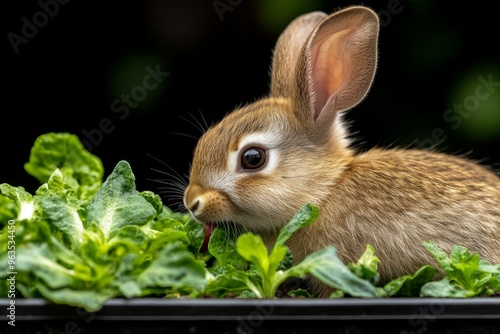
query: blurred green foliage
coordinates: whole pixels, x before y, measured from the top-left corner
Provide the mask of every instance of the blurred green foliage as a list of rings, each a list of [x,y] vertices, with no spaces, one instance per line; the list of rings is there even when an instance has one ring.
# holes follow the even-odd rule
[[[476,68],[472,68],[459,79],[455,88],[451,90],[449,100],[464,105],[464,109],[469,112],[470,116],[463,118],[463,124],[456,129],[469,140],[481,142],[500,139],[500,71],[498,65],[482,66]],[[479,77],[483,78],[487,83],[490,78],[497,87],[493,85],[486,87],[485,83],[477,79]]]
[[[121,104],[126,104],[125,100],[126,96],[130,96],[131,102],[134,107],[128,108],[132,112],[136,112],[145,111],[158,105],[158,100],[164,92],[163,89],[156,89],[158,86],[153,77],[146,82],[154,87],[153,89],[144,86],[146,76],[151,76],[147,69],[148,67],[154,70],[157,64],[162,71],[166,71],[165,58],[157,54],[140,53],[136,52],[122,55],[116,62],[111,69],[108,88],[109,95],[112,100],[117,99],[121,100]]]
[[[312,11],[319,10],[322,6],[323,1],[319,0],[311,0],[307,1],[299,0],[259,0],[257,6],[258,14],[257,18],[261,25],[262,29],[268,33],[275,35],[280,33],[282,29],[296,17],[302,14]]]

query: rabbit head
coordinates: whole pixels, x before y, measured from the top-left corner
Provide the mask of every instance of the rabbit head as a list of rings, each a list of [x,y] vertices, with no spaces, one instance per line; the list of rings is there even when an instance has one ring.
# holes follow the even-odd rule
[[[379,24],[377,16],[372,10],[361,6],[352,6],[330,15],[320,12],[314,12],[300,16],[290,23],[278,39],[273,56],[269,96],[231,112],[217,124],[206,131],[197,143],[190,171],[189,184],[184,193],[184,204],[196,220],[203,223],[222,223],[231,222],[242,226],[246,229],[263,232],[277,230],[291,218],[301,206],[308,202],[320,203],[329,193],[329,188],[343,173],[353,153],[349,147],[350,143],[341,117],[343,112],[353,107],[363,100],[372,83],[377,63],[377,44]]]

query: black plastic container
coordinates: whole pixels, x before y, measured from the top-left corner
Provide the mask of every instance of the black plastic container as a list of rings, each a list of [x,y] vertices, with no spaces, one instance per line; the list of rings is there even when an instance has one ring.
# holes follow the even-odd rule
[[[15,303],[15,327],[8,324],[9,318],[4,316],[1,333],[32,333],[36,334],[55,333],[83,334],[88,333],[126,333],[130,334],[163,333],[215,333],[220,334],[243,333],[347,333],[352,334],[361,333],[500,333],[500,297],[457,299],[416,298],[363,299],[347,298],[332,300],[308,299],[245,300],[241,299],[162,299],[146,298],[126,300],[122,299],[110,299],[101,310],[94,313],[89,313],[80,308],[54,304],[38,299],[18,299]],[[0,298],[0,306],[4,311],[9,305],[9,300]]]

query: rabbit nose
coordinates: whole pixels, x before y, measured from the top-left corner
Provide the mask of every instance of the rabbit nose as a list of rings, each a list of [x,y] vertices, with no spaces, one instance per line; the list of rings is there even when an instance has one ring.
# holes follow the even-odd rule
[[[196,212],[200,204],[200,200],[198,199],[196,199],[193,205],[192,206],[192,207],[187,208],[192,212]]]
[[[203,211],[203,199],[202,195],[204,191],[202,187],[196,184],[190,184],[186,189],[184,196],[184,205],[195,217],[200,215]]]

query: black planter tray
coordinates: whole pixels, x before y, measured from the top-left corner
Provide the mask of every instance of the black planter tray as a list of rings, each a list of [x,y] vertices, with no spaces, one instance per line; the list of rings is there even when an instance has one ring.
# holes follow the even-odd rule
[[[36,334],[55,333],[83,334],[88,333],[126,333],[130,334],[163,333],[215,333],[220,334],[243,333],[316,333],[401,333],[500,333],[500,297],[457,299],[416,298],[363,299],[349,298],[328,300],[318,299],[287,299],[265,300],[231,299],[166,299],[144,298],[127,300],[123,299],[110,299],[99,312],[89,313],[80,308],[54,304],[40,299],[16,299],[15,304],[15,327],[8,324],[9,318],[3,317],[0,333],[32,333]],[[4,311],[9,305],[9,299],[0,299],[0,306]]]

